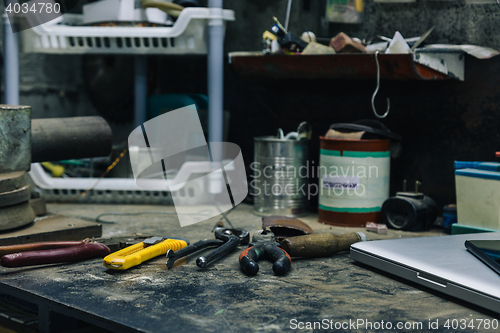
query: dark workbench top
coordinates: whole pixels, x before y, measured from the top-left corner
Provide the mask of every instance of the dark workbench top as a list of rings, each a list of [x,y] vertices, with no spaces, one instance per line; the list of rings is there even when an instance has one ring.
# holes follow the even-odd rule
[[[281,331],[292,329],[300,322],[354,322],[358,319],[374,323],[420,322],[424,325],[422,331],[427,331],[429,321],[439,320],[441,330],[446,331],[442,326],[447,319],[492,319],[492,313],[355,263],[346,252],[329,258],[293,260],[292,269],[284,278],[272,275],[271,263],[263,262],[256,277],[247,277],[239,269],[238,260],[239,250],[204,270],[198,269],[194,262],[198,255],[192,256],[188,262],[181,260],[169,271],[165,265],[166,259],[162,256],[126,271],[114,271],[103,268],[100,258],[79,263],[14,269],[0,268],[0,290],[24,297],[46,302],[53,311],[61,312],[117,332],[139,331],[152,332],[198,332],[202,331],[215,332]],[[143,215],[139,216],[108,216],[104,218],[118,222],[103,225],[103,237],[114,237],[136,234],[187,237],[191,242],[213,237],[211,231],[216,219],[181,228],[175,215]],[[173,211],[173,207],[154,206],[57,204],[47,207],[50,212],[92,220],[103,212]],[[251,213],[252,206],[241,205],[228,216],[235,227],[245,228],[252,233],[260,228],[261,219]],[[355,228],[330,227],[317,222],[313,215],[302,219],[316,231],[343,233],[363,230]],[[442,235],[439,231],[424,233],[405,233],[390,230],[388,235],[382,236],[366,232],[368,239]],[[352,325],[343,331],[354,330]],[[358,330],[366,330],[362,324]]]

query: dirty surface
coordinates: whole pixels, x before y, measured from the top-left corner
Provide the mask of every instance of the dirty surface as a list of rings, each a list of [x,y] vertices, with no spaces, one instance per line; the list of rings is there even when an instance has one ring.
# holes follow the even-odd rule
[[[12,291],[23,290],[50,304],[63,304],[86,318],[113,324],[115,332],[138,331],[152,332],[181,331],[206,332],[284,331],[292,329],[291,320],[347,322],[359,319],[374,322],[422,322],[425,331],[429,322],[438,319],[441,325],[448,319],[492,319],[491,314],[484,310],[354,263],[346,252],[329,258],[293,260],[291,271],[284,277],[273,276],[270,262],[260,262],[261,269],[255,277],[247,277],[239,270],[238,261],[239,250],[204,270],[196,268],[195,259],[200,255],[194,255],[187,260],[178,260],[172,269],[168,270],[163,256],[126,271],[114,271],[104,268],[100,258],[79,263],[15,269],[0,268],[0,288]],[[175,215],[141,215],[137,216],[107,216],[102,219],[118,221],[103,226],[103,237],[112,237],[130,235],[135,233],[186,237],[192,242],[213,237],[211,230],[217,218],[180,229]],[[59,204],[48,206],[49,212],[90,219],[104,212],[174,211],[172,206],[96,205]],[[241,205],[228,216],[235,227],[245,228],[252,233],[260,228],[260,218],[252,214],[252,206]],[[363,230],[359,228],[333,227],[316,222],[316,216],[301,218],[316,231],[343,233]],[[389,230],[389,235],[383,236],[367,232],[368,239],[442,235],[438,230],[425,233],[406,233]]]

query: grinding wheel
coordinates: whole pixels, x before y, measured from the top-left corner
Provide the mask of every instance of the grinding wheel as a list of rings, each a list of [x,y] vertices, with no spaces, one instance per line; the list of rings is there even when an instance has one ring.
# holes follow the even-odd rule
[[[26,185],[25,180],[25,172],[23,171],[15,171],[17,172],[4,173],[0,173],[0,193],[13,191],[19,189],[25,185]]]
[[[30,185],[25,183],[25,174],[24,170],[19,172],[15,172],[0,174],[0,230],[6,230],[20,227],[30,223],[35,219],[35,214],[29,202],[30,196]]]
[[[28,200],[20,204],[5,207],[1,208],[0,219],[0,231],[16,228],[29,224],[35,219],[35,214]]]
[[[24,202],[28,201],[30,198],[30,185],[27,184],[20,188],[12,191],[6,192],[0,192],[0,208],[2,207],[14,205]]]

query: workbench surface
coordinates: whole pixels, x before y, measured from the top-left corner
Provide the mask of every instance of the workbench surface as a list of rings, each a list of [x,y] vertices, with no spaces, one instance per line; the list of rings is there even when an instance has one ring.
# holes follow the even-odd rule
[[[0,268],[0,291],[39,304],[39,312],[59,313],[82,320],[115,332],[217,332],[280,331],[309,326],[306,322],[322,322],[322,328],[339,323],[344,325],[342,331],[366,330],[366,321],[375,325],[390,322],[395,326],[398,322],[423,323],[420,330],[427,331],[429,322],[439,321],[439,331],[450,331],[442,327],[447,319],[492,319],[495,315],[480,308],[356,263],[345,252],[326,258],[293,260],[291,272],[282,277],[273,276],[270,262],[260,262],[260,272],[254,277],[248,277],[239,270],[238,256],[241,251],[236,251],[202,271],[195,264],[196,254],[187,260],[179,260],[171,270],[167,269],[164,255],[126,271],[113,271],[102,266],[102,260],[96,259],[78,263],[14,269]],[[149,215],[134,216],[105,216],[105,220],[115,220],[116,224],[103,224],[103,237],[114,237],[136,235],[174,236],[188,238],[192,243],[202,239],[213,238],[211,231],[217,218],[181,228],[175,215]],[[50,204],[47,211],[93,221],[97,215],[107,212],[174,212],[173,206]],[[228,215],[234,226],[253,232],[261,228],[261,218],[252,214],[252,207],[243,204]],[[358,228],[333,227],[316,222],[317,215],[301,218],[317,232],[345,233],[365,230]],[[369,239],[443,235],[439,230],[423,233],[409,233],[390,230],[386,236],[365,232]],[[54,325],[47,316],[39,325],[41,331],[49,331]],[[355,327],[352,323],[363,320],[365,324]]]

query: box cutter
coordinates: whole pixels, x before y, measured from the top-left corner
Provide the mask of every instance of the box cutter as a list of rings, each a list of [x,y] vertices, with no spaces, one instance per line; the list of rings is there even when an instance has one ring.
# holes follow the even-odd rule
[[[106,256],[103,260],[103,265],[108,268],[118,270],[125,270],[158,256],[166,254],[169,249],[176,251],[189,245],[189,241],[185,239],[179,238],[150,237],[142,242],[132,245]]]

